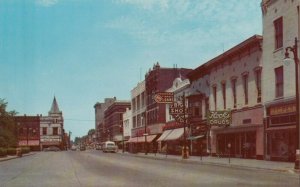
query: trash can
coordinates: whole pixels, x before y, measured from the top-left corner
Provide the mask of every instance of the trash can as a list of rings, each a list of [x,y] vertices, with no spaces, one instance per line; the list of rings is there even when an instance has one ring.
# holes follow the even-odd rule
[[[182,147],[182,158],[184,159],[185,158],[189,158],[189,151],[188,147],[186,147],[186,151],[184,154],[184,147]]]
[[[16,148],[16,154],[18,157],[22,157],[22,149],[20,148]]]

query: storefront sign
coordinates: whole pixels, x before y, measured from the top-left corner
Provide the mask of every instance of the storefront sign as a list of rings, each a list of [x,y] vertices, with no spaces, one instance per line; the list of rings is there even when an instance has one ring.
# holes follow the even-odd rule
[[[173,92],[159,92],[155,94],[153,99],[154,99],[156,103],[173,103],[174,101],[174,96]]]
[[[296,105],[294,104],[287,104],[289,105],[284,105],[272,107],[270,109],[270,115],[276,115],[290,113],[296,112]]]
[[[230,125],[232,120],[231,111],[208,111],[207,120],[208,118],[208,125],[215,126],[228,126]]]

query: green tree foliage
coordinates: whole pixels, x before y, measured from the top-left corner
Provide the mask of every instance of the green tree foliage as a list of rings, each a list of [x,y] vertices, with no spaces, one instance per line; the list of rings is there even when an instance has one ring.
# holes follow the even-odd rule
[[[14,117],[17,113],[14,111],[6,111],[7,103],[4,99],[0,99],[0,147],[15,147],[17,144],[16,131],[16,127],[14,119]]]

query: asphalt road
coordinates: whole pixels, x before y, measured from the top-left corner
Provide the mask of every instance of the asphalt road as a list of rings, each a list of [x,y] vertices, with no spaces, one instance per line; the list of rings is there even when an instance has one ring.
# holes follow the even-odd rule
[[[139,186],[181,186],[218,186],[273,186],[291,186],[300,187],[299,176],[293,174],[256,170],[248,170],[216,166],[202,165],[172,161],[145,159],[147,158],[139,158],[126,155],[110,153],[104,153],[92,150],[93,151],[76,151],[54,152],[39,152],[34,155],[6,161],[0,163],[0,186],[20,186],[24,187],[41,186],[53,186],[57,187],[64,186],[102,186],[106,187],[111,186],[126,186],[130,187]]]

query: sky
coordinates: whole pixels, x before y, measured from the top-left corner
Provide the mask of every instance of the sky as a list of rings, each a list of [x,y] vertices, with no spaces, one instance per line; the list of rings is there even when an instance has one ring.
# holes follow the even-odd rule
[[[104,98],[115,97],[120,100],[130,100],[130,92],[140,81],[144,80],[145,73],[158,61],[162,67],[172,67],[176,64],[178,68],[189,68],[194,69],[216,56],[256,34],[262,35],[262,18],[260,4],[261,0],[126,0],[0,0],[0,97],[8,103],[8,110],[16,110],[19,115],[48,115],[54,96],[56,97],[59,107],[64,117],[64,127],[67,132],[72,132],[72,139],[77,136],[86,135],[89,129],[95,128],[95,113],[93,105],[97,102],[103,102]]]

